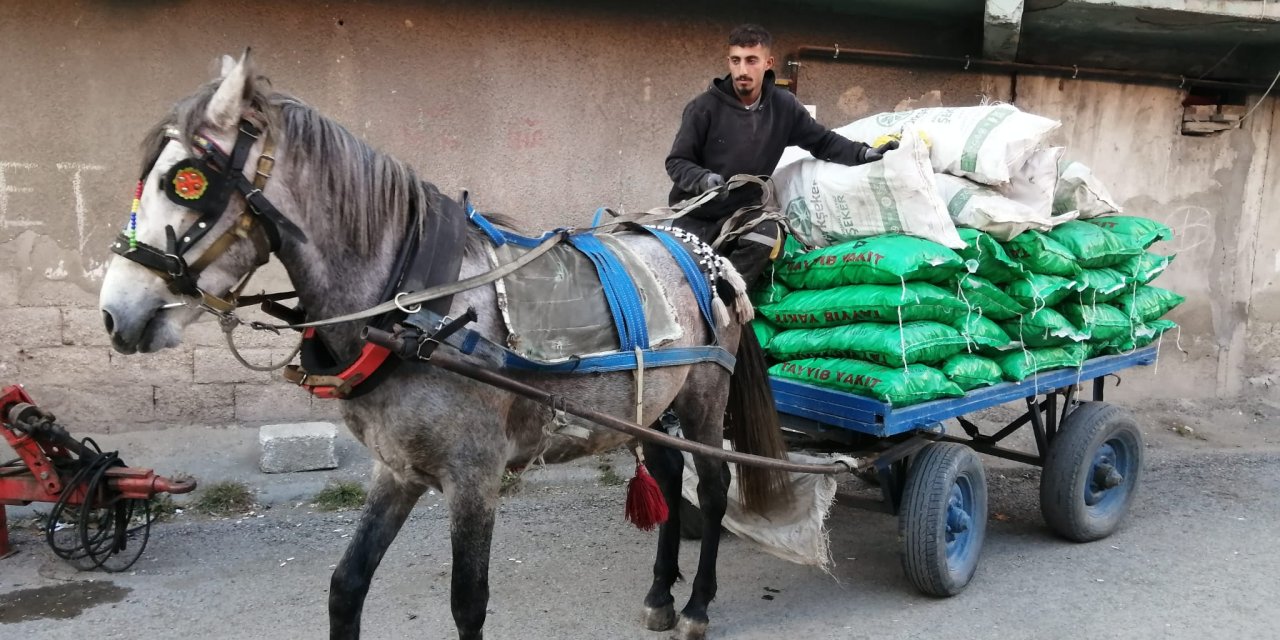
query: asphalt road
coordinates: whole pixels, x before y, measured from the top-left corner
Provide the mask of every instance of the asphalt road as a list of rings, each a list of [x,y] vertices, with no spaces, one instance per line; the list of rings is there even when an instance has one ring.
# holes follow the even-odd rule
[[[719,597],[712,608],[712,638],[1090,638],[1280,638],[1280,556],[1274,548],[1280,523],[1280,451],[1268,438],[1248,448],[1209,446],[1162,432],[1148,437],[1147,475],[1125,527],[1108,539],[1082,546],[1052,537],[1038,513],[1038,470],[986,458],[992,518],[979,572],[966,591],[946,600],[918,595],[900,570],[894,517],[836,505],[829,520],[835,562],[830,575],[773,558],[730,536],[721,548]],[[258,476],[260,497],[270,507],[225,520],[186,514],[157,527],[142,559],[130,574],[79,574],[51,556],[31,528],[16,527],[12,535],[20,553],[0,562],[0,637],[84,640],[91,638],[325,638],[328,576],[351,534],[356,513],[319,513],[301,499],[297,476]],[[535,480],[502,502],[494,544],[487,638],[666,638],[639,627],[640,601],[649,583],[655,536],[632,528],[622,518],[623,487],[598,483],[597,461],[590,460]],[[448,606],[449,560],[447,521],[438,495],[426,496],[383,561],[364,614],[364,638],[456,638]],[[681,565],[688,572],[696,566],[697,546],[684,544]],[[678,607],[688,595],[688,583],[679,583],[676,593]]]

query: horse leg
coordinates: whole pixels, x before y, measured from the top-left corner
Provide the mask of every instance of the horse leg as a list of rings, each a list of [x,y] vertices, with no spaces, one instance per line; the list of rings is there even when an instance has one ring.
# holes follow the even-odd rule
[[[644,600],[643,621],[646,628],[655,631],[671,630],[675,625],[674,599],[670,590],[680,576],[679,567],[680,526],[679,511],[684,464],[682,455],[679,451],[666,447],[644,444],[645,466],[658,484],[669,510],[668,520],[659,527],[657,552],[653,570],[654,581]]]
[[[450,506],[452,554],[451,609],[461,640],[482,640],[489,595],[489,567],[492,539],[501,475],[496,466],[491,471],[488,465],[477,465],[454,479],[444,487]]]
[[[699,506],[703,516],[704,524],[697,572],[693,582],[690,599],[681,611],[674,636],[678,640],[702,640],[705,636],[709,621],[707,610],[717,591],[716,568],[721,531],[721,525],[727,506],[728,483],[725,463],[700,456],[694,456],[694,462],[699,481],[698,486]]]
[[[329,601],[330,639],[359,639],[362,608],[374,574],[386,551],[396,536],[421,494],[420,488],[406,486],[395,479],[394,475],[379,463],[375,465],[374,482],[355,534],[331,577]]]

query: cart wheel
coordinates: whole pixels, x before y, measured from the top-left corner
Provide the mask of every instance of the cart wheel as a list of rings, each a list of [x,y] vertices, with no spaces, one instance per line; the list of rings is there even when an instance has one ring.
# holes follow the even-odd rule
[[[1058,534],[1072,541],[1085,542],[1104,538],[1116,530],[1129,508],[1142,473],[1143,441],[1140,430],[1131,415],[1120,407],[1103,402],[1087,402],[1068,415],[1050,447],[1041,479],[1041,511],[1048,525]]]
[[[952,596],[963,590],[975,574],[985,536],[987,520],[987,489],[984,470],[977,455],[963,445],[952,443],[931,443],[922,449],[911,465],[904,491],[899,521],[899,536],[902,543],[902,564],[908,579],[922,592],[935,596]]]

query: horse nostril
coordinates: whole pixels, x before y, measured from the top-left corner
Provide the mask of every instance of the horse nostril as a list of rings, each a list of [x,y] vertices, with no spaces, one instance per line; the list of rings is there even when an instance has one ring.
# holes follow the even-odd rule
[[[102,311],[104,325],[108,335],[114,335],[114,320],[110,312],[106,310]]]

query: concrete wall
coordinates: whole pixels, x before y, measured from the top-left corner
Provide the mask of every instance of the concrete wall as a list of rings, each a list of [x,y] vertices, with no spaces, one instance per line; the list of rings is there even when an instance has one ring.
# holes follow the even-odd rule
[[[721,44],[728,28],[743,20],[761,21],[775,32],[777,54],[806,43],[960,55],[980,48],[981,24],[969,29],[851,17],[771,3],[675,3],[615,8],[589,2],[275,2],[46,2],[0,3],[0,247],[0,383],[20,382],[74,428],[117,430],[194,423],[254,422],[331,415],[334,406],[235,364],[212,323],[191,328],[186,348],[148,356],[119,357],[108,348],[95,307],[109,240],[125,220],[143,132],[172,104],[210,76],[214,57],[253,45],[260,68],[282,90],[295,94],[417,169],[449,194],[470,188],[482,208],[516,215],[530,228],[583,223],[602,204],[630,211],[665,204],[664,158],[684,104],[723,70]],[[1269,301],[1269,322],[1276,322],[1275,239],[1263,239],[1252,252],[1258,264],[1267,259],[1266,279],[1232,271],[1276,193],[1257,196],[1275,164],[1264,157],[1273,114],[1269,107],[1243,131],[1208,142],[1179,138],[1177,93],[1140,90],[1141,101],[1130,103],[1129,88],[1017,80],[1018,104],[1069,121],[1062,134],[1081,160],[1093,161],[1125,201],[1156,216],[1186,214],[1196,230],[1170,279],[1193,299],[1178,318],[1188,324],[1182,341],[1218,383],[1184,385],[1199,395],[1235,390],[1250,363],[1237,355],[1247,300]],[[799,92],[826,125],[835,126],[937,90],[948,106],[1014,98],[1014,84],[1006,78],[804,61]],[[259,363],[289,351],[288,338],[242,334],[246,357]],[[278,268],[253,288],[287,287]]]
[[[1263,371],[1274,370],[1274,349],[1269,352],[1262,345],[1273,341],[1277,313],[1276,238],[1280,189],[1274,179],[1280,160],[1272,151],[1272,137],[1279,114],[1274,100],[1264,103],[1242,127],[1214,137],[1180,136],[1182,92],[1172,89],[1022,77],[1017,82],[1017,103],[1022,108],[1063,121],[1054,141],[1068,147],[1068,156],[1092,167],[1129,213],[1160,219],[1174,228],[1178,238],[1153,249],[1177,254],[1177,259],[1157,284],[1185,295],[1189,300],[1170,316],[1182,326],[1180,344],[1185,353],[1166,347],[1162,373],[1155,379],[1150,371],[1132,376],[1142,394],[1173,398],[1233,395],[1259,391],[1249,381]]]

